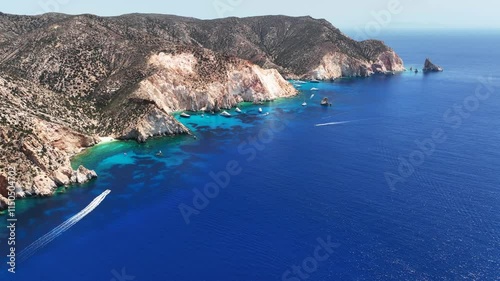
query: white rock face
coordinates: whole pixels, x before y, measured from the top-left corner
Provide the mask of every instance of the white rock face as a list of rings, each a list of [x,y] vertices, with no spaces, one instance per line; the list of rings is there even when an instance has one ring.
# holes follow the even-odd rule
[[[253,64],[240,60],[227,63],[224,73],[214,79],[207,79],[197,71],[198,60],[191,54],[185,53],[174,55],[161,53],[151,57],[150,64],[157,68],[157,72],[140,83],[140,87],[135,92],[133,97],[153,102],[163,111],[169,113],[185,110],[198,111],[204,110],[208,111],[231,108],[243,101],[249,101],[272,100],[283,97],[290,97],[298,93],[276,70],[265,70]],[[208,59],[216,60],[221,59],[208,54]],[[153,130],[157,130],[156,126],[151,126]]]
[[[52,176],[53,176],[55,182],[59,185],[68,185],[72,183],[71,178],[72,180],[73,173],[74,172],[70,169],[66,167],[61,167],[61,168],[54,172]]]
[[[172,54],[167,54],[162,52],[157,55],[152,56],[150,60],[150,64],[154,66],[162,68],[166,70],[172,71],[182,75],[186,75],[186,76],[196,74],[194,69],[197,63],[198,63],[196,57],[191,53],[184,53],[176,55]]]
[[[74,176],[75,180],[73,182],[81,184],[85,183],[97,177],[97,175],[95,171],[89,170],[82,166],[81,166],[75,171],[74,172]]]
[[[32,188],[32,194],[35,194],[41,196],[47,196],[52,195],[57,186],[54,181],[47,177],[43,176],[39,176],[35,177],[34,182]]]
[[[391,51],[381,53],[378,57],[377,60],[370,63],[346,55],[342,53],[331,53],[323,57],[318,67],[313,70],[303,78],[309,79],[328,80],[344,77],[366,77],[376,73],[399,72],[404,70],[403,62],[395,52]]]
[[[179,134],[188,133],[188,129],[182,124],[176,120],[173,116],[157,108],[150,111],[147,115],[131,124],[128,128],[124,130],[129,133],[124,138],[130,139],[134,139],[140,142],[145,142],[149,138],[156,136],[162,136]]]

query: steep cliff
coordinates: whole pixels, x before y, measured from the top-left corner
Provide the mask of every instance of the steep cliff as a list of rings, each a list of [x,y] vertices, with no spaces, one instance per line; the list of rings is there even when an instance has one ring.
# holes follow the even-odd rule
[[[391,71],[403,71],[404,67],[401,58],[381,41],[369,40],[358,42],[348,37],[326,20],[307,17],[265,16],[263,17],[237,18],[220,19],[209,21],[196,21],[188,23],[192,27],[187,36],[190,40],[207,48],[249,60],[265,68],[276,68],[287,78],[319,79],[326,80],[342,77],[369,76],[375,73]]]
[[[330,79],[345,76],[367,76],[379,72],[403,70],[402,60],[392,50],[381,42],[372,40],[357,42],[345,36],[328,22],[307,17],[296,18],[280,16],[245,18],[232,18],[208,21],[165,15],[126,15],[118,17],[100,17],[89,15],[72,16],[59,14],[49,14],[38,16],[14,16],[0,13],[0,135],[2,152],[0,156],[0,208],[6,201],[8,182],[7,169],[14,166],[17,171],[14,181],[18,196],[51,195],[57,186],[83,182],[96,176],[94,172],[81,167],[75,171],[70,167],[70,158],[85,148],[96,144],[101,136],[142,141],[154,136],[189,133],[187,128],[173,118],[171,112],[186,110],[199,110],[214,111],[232,107],[243,101],[260,101],[292,96],[298,92],[283,78],[305,78]]]

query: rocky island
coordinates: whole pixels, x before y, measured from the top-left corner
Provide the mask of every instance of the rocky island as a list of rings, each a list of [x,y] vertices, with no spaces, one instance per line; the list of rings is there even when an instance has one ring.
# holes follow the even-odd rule
[[[437,65],[433,64],[429,58],[427,58],[424,64],[423,72],[442,72],[443,70],[444,69]]]
[[[58,186],[84,182],[96,176],[94,172],[82,167],[74,171],[69,160],[84,149],[100,142],[100,137],[146,141],[149,137],[189,133],[187,129],[170,114],[180,110],[201,111],[216,111],[230,108],[243,101],[260,101],[293,96],[298,93],[286,79],[308,79],[327,80],[343,77],[365,77],[373,74],[400,71],[404,70],[403,62],[395,52],[381,41],[371,40],[359,42],[350,39],[326,20],[301,17],[275,16],[205,20],[165,15],[135,14],[113,17],[101,17],[90,15],[47,14],[38,16],[19,16],[0,13],[0,207],[6,208],[9,187],[15,187],[17,197],[52,195]]]

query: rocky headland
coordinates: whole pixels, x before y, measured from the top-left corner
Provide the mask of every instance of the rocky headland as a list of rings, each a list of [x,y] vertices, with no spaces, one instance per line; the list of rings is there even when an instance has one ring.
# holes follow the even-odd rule
[[[177,111],[217,111],[230,108],[243,101],[261,101],[296,95],[297,91],[285,79],[310,79],[327,80],[343,77],[365,77],[374,74],[404,70],[403,62],[395,52],[380,41],[372,40],[357,42],[347,37],[327,21],[304,17],[297,18],[281,16],[203,20],[164,15],[146,15],[134,14],[115,17],[99,17],[92,15],[78,15],[48,14],[37,16],[19,16],[0,13],[0,207],[6,207],[9,187],[14,186],[18,197],[52,195],[58,186],[87,182],[98,175],[82,166],[73,171],[70,164],[71,157],[98,143],[102,136],[146,141],[149,137],[189,133],[187,128],[177,121],[171,114]],[[7,173],[11,168],[15,168],[15,175]]]

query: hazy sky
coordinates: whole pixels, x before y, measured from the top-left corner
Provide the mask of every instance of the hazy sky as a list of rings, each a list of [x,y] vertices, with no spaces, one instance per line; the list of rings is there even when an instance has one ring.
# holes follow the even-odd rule
[[[403,28],[500,28],[500,1],[490,0],[461,1],[455,0],[307,0],[272,1],[268,0],[182,0],[178,1],[164,0],[142,0],[138,1],[116,0],[17,0],[3,2],[0,6],[0,11],[5,13],[22,14],[38,14],[46,12],[59,12],[73,14],[89,13],[108,16],[135,12],[146,13],[158,13],[182,15],[206,19],[231,16],[253,16],[258,15],[281,14],[296,16],[309,15],[316,18],[325,18],[339,28],[348,29],[356,28],[367,33],[375,33],[378,29]]]

